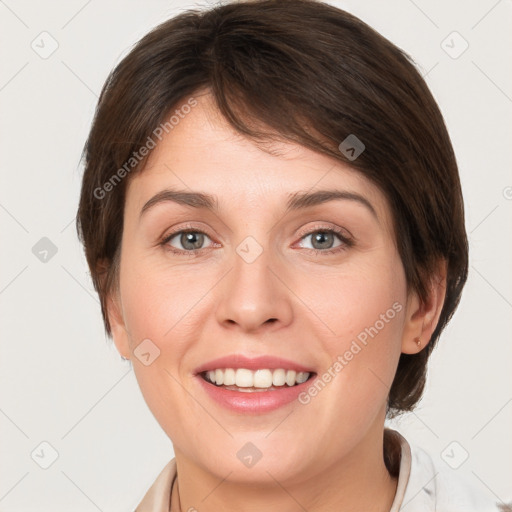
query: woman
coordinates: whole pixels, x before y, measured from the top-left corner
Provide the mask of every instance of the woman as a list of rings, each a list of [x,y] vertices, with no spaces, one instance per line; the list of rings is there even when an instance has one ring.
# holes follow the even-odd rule
[[[383,427],[385,419],[413,409],[423,392],[428,357],[457,306],[467,277],[468,253],[462,197],[456,161],[442,117],[430,92],[406,55],[358,19],[334,7],[308,0],[262,0],[229,4],[203,12],[188,11],[160,25],[141,40],[112,73],[104,86],[85,151],[85,170],[77,222],[96,289],[99,293],[106,329],[123,358],[130,359],[145,400],[173,444],[175,455],[137,506],[137,511],[304,510],[315,512],[336,510],[387,511],[486,511],[499,510],[496,499],[450,479],[423,450],[413,450],[399,433]]]

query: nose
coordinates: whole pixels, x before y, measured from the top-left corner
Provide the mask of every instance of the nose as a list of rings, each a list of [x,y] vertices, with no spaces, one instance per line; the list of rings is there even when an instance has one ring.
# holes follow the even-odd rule
[[[217,291],[218,305],[216,309],[217,320],[223,327],[249,332],[277,330],[291,323],[293,316],[292,301],[292,293],[283,282],[283,273],[276,262],[271,259],[267,251],[263,251],[253,262],[247,261],[236,252],[234,256],[233,268],[222,281]]]

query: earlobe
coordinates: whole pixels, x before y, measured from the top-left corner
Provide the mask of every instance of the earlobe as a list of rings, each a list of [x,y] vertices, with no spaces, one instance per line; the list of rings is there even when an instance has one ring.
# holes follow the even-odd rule
[[[402,340],[402,353],[409,354],[415,354],[424,349],[429,342],[437,326],[444,303],[446,292],[446,260],[441,260],[438,265],[437,272],[431,277],[428,296],[426,300],[422,301],[416,292],[411,292],[406,310],[406,314],[405,323]]]

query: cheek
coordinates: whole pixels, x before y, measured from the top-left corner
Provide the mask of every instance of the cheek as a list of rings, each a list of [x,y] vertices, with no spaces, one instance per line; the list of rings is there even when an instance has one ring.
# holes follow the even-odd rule
[[[405,278],[401,264],[392,266],[388,265],[363,267],[323,281],[322,286],[304,288],[302,293],[308,297],[308,305],[329,329],[321,329],[327,334],[321,335],[322,352],[327,355],[324,374],[319,376],[331,388],[331,392],[320,392],[324,406],[342,416],[349,411],[354,421],[364,423],[381,408],[393,380],[401,350],[401,341],[404,322],[406,291]]]
[[[171,289],[161,282],[159,284],[149,275],[145,274],[143,279],[135,279],[130,282],[125,280],[123,294],[123,310],[131,348],[133,369],[141,392],[147,405],[159,423],[169,436],[176,435],[175,431],[183,420],[180,416],[181,408],[177,406],[183,399],[177,368],[177,363],[186,352],[185,347],[174,334],[180,325],[173,327],[182,315],[180,301],[172,302]],[[168,342],[173,339],[173,346]]]
[[[163,269],[161,264],[143,264],[141,259],[135,257],[124,260],[121,275],[121,289],[124,318],[128,333],[132,354],[133,368],[140,388],[146,402],[156,418],[169,435],[178,436],[180,423],[185,425],[195,403],[183,393],[182,385],[186,376],[181,374],[181,362],[187,358],[187,353],[199,338],[202,312],[209,304],[208,293],[216,279],[203,275],[199,278],[197,272],[167,266]],[[199,410],[195,411],[195,418],[201,418],[204,414]],[[149,357],[137,357],[145,352],[149,352]],[[186,403],[188,409],[180,407]]]
[[[400,261],[397,257],[383,251],[379,258],[369,257],[362,261],[358,261],[337,272],[332,270],[303,278],[299,294],[307,299],[307,304],[311,310],[324,324],[329,335],[324,338],[330,353],[344,348],[348,342],[359,337],[364,343],[365,335],[372,339],[376,334],[375,329],[385,338],[400,332],[403,324],[403,314],[406,297],[405,275]]]
[[[212,284],[206,279],[200,279],[193,271],[176,268],[162,267],[162,265],[141,264],[135,261],[127,261],[125,268],[130,269],[121,278],[121,291],[123,299],[123,310],[131,341],[135,345],[143,339],[150,338],[162,351],[172,342],[172,348],[176,358],[182,349],[181,344],[188,339],[187,332],[193,330],[194,318],[198,309],[198,301],[207,293]]]

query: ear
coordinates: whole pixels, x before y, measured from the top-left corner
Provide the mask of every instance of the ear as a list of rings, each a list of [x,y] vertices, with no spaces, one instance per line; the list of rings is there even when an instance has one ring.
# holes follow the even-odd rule
[[[131,359],[131,353],[128,332],[125,323],[122,311],[122,305],[120,299],[119,294],[116,290],[114,293],[108,295],[106,304],[108,317],[113,340],[120,355],[126,359]]]
[[[421,301],[416,291],[411,291],[408,298],[405,316],[405,322],[402,340],[402,353],[409,354],[415,354],[423,350],[429,342],[436,327],[443,307],[446,293],[446,276],[447,262],[443,259],[438,262],[436,272],[431,277],[429,283],[428,297],[425,302]]]
[[[107,291],[106,302],[106,313],[109,323],[112,337],[118,351],[121,356],[126,359],[130,359],[131,352],[130,348],[128,332],[126,328],[122,308],[122,304],[120,299],[119,286],[117,283],[111,284],[111,290]],[[106,283],[108,273],[112,263],[104,259],[97,262],[97,271],[100,278],[100,285],[103,290],[110,288]]]

